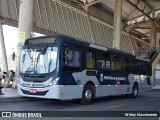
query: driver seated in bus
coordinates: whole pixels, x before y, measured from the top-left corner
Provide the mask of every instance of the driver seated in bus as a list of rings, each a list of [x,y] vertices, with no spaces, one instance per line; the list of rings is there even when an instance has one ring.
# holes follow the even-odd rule
[[[74,51],[74,65],[75,67],[79,67],[80,66],[79,57],[79,51]]]
[[[67,65],[68,66],[73,66],[73,54],[72,50],[68,50]]]

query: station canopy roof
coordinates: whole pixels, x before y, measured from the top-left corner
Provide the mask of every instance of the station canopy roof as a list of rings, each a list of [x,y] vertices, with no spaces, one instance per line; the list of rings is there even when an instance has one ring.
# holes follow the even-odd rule
[[[152,23],[154,23],[154,21],[157,25],[157,29],[159,33],[160,31],[160,0],[123,0],[122,9],[122,16],[123,28],[127,30],[133,31],[141,36],[141,39],[144,39],[149,40],[151,27],[152,27]],[[115,4],[115,0],[70,0],[73,2],[80,4],[78,5],[86,9],[87,8],[92,5],[93,5],[111,14],[112,15],[114,15]]]

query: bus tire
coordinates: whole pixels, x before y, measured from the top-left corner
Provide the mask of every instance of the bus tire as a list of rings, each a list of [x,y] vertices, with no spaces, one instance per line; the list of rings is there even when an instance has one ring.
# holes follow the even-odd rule
[[[137,98],[138,96],[139,89],[138,88],[138,84],[134,84],[132,90],[131,98],[132,97],[133,98]]]
[[[82,97],[80,100],[80,103],[84,105],[87,105],[92,103],[93,102],[94,94],[94,88],[92,84],[89,84],[85,85],[85,86],[83,90]]]

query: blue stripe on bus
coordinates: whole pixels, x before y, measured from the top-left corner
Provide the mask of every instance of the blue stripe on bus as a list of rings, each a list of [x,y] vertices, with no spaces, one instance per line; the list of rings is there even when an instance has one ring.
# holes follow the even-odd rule
[[[100,74],[102,74],[102,72],[97,72],[97,75],[95,76],[98,80],[100,85],[116,85],[117,82],[120,82],[121,85],[128,85],[130,84],[127,76],[129,76],[125,73],[115,73],[117,72],[113,73],[112,71],[112,76],[111,75],[111,74],[108,70],[108,72],[106,71],[104,72],[103,72],[103,76],[118,77],[119,79],[119,77],[123,77],[127,79],[125,80],[105,80],[101,81],[101,77]],[[77,85],[76,81],[72,75],[73,72],[63,72],[60,78],[61,78],[60,82],[58,83],[61,85]]]
[[[77,85],[76,81],[75,80],[72,75],[72,72],[63,72],[60,78],[61,78],[60,82],[62,82],[58,84],[65,85]]]
[[[114,85],[119,81],[121,85],[129,85],[130,84],[127,76],[129,75],[125,73],[112,72],[108,71],[102,72],[99,71],[99,73],[98,71],[96,76],[101,86],[102,85],[109,85],[107,84],[112,85]],[[116,78],[118,79],[116,80],[104,79],[106,78],[104,77],[111,77]],[[117,78],[125,78],[127,80],[120,80]],[[103,81],[102,78],[101,79],[102,76],[100,75],[103,75]]]

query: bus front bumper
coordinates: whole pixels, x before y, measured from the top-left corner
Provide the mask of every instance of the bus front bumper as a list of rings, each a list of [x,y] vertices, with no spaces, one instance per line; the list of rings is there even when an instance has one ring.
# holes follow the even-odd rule
[[[49,86],[44,88],[31,88],[25,87],[21,85],[18,85],[18,95],[28,97],[42,98],[49,99],[60,99],[61,87],[60,85]]]

